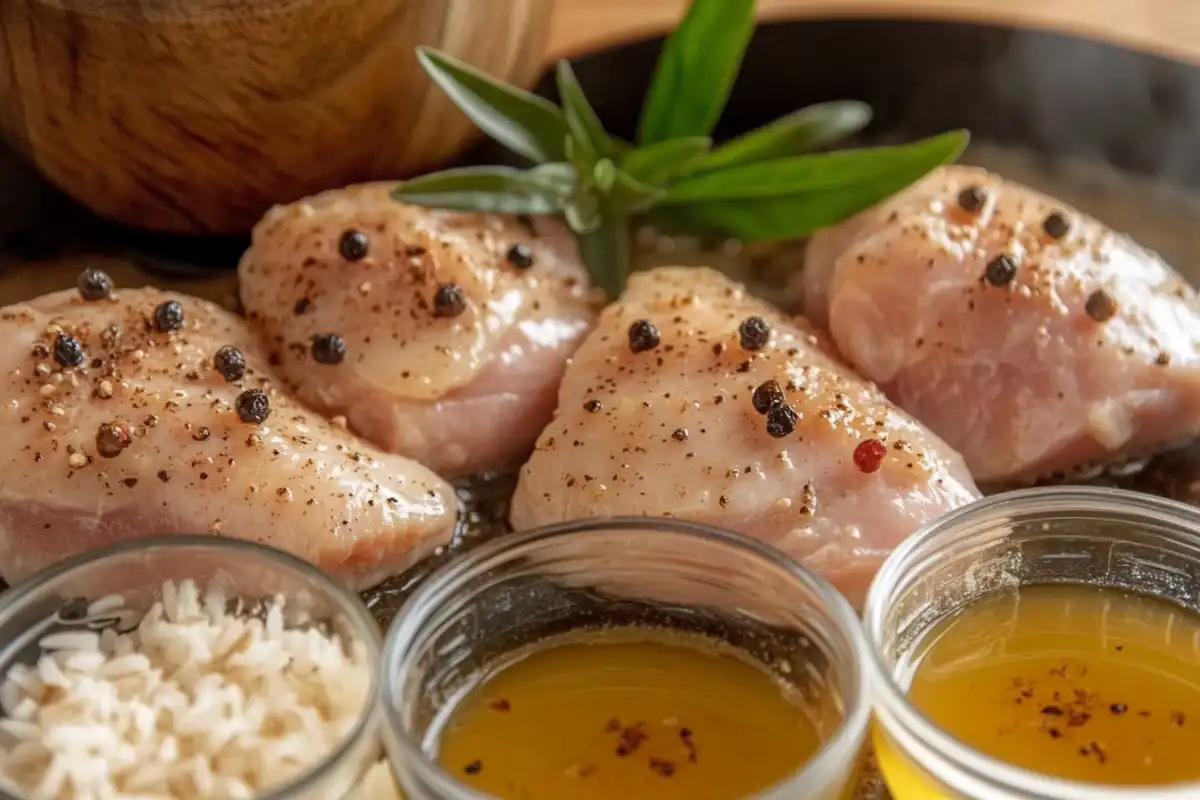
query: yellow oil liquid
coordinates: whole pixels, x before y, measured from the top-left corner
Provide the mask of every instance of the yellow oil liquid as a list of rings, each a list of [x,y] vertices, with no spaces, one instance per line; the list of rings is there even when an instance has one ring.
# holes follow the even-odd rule
[[[909,689],[908,698],[932,722],[958,740],[979,751],[1025,769],[1065,779],[1114,786],[1161,785],[1200,779],[1200,615],[1154,598],[1088,586],[1040,585],[1023,587],[983,599],[936,627],[929,636]],[[936,800],[947,797],[876,729],[874,739],[882,772],[896,800]]]
[[[464,697],[450,715],[438,739],[437,758],[443,767],[474,788],[506,800],[636,800],[641,799],[731,800],[751,795],[781,781],[802,766],[820,746],[819,729],[801,701],[764,668],[728,648],[715,646],[707,640],[657,631],[635,630],[589,632],[543,644],[497,670]]]

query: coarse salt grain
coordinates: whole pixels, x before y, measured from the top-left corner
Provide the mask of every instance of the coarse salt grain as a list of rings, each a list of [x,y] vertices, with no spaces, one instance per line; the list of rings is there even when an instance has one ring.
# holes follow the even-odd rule
[[[206,800],[247,799],[298,777],[343,743],[369,699],[370,671],[365,644],[331,636],[277,597],[246,612],[240,599],[230,604],[222,593],[210,590],[202,596],[192,581],[163,584],[162,597],[130,632],[61,631],[42,637],[39,662],[13,666],[0,684],[0,705],[7,716],[0,723],[0,785],[33,800],[78,800],[95,797],[129,800],[149,797]],[[110,614],[124,609],[120,596],[107,596],[89,604],[89,614]]]

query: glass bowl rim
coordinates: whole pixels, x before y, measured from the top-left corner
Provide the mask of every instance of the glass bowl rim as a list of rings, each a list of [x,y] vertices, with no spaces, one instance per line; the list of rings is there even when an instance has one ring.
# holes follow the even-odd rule
[[[310,768],[302,772],[292,781],[255,795],[253,800],[291,800],[296,793],[312,790],[329,775],[365,737],[379,734],[381,712],[380,703],[382,637],[377,622],[356,594],[330,575],[306,560],[278,548],[244,539],[208,534],[170,534],[126,541],[87,550],[51,564],[0,594],[0,621],[24,605],[30,597],[51,582],[81,572],[109,560],[144,551],[174,549],[205,549],[264,558],[283,570],[309,580],[325,593],[337,611],[350,620],[356,635],[361,637],[367,650],[368,682],[367,702],[341,743]],[[23,796],[11,794],[0,786],[0,800],[29,800]]]
[[[875,719],[888,736],[897,723],[932,750],[953,760],[955,767],[1002,790],[1030,800],[1195,800],[1200,789],[1200,781],[1160,785],[1114,787],[1059,778],[1011,765],[968,746],[949,735],[908,702],[906,695],[897,685],[882,652],[886,616],[900,571],[916,552],[940,536],[966,535],[963,526],[979,518],[1018,519],[1046,512],[1087,512],[1094,516],[1118,515],[1194,529],[1200,545],[1200,509],[1177,501],[1135,491],[1095,486],[1053,486],[1019,489],[991,495],[949,512],[926,525],[898,546],[880,568],[868,590],[863,611],[864,631],[868,645],[867,667],[873,689]]]
[[[614,516],[573,520],[500,536],[446,563],[430,574],[403,604],[385,638],[381,666],[381,696],[385,729],[404,757],[436,791],[459,800],[495,800],[492,796],[478,791],[462,783],[425,753],[423,746],[406,732],[397,712],[394,677],[409,646],[429,614],[422,607],[437,608],[449,598],[466,575],[485,568],[488,562],[501,560],[512,551],[564,536],[636,529],[684,535],[731,547],[784,571],[811,592],[834,623],[851,654],[850,696],[845,700],[846,709],[841,723],[815,754],[787,777],[761,791],[756,798],[774,798],[778,792],[815,776],[835,775],[837,764],[855,757],[870,720],[870,702],[865,635],[857,615],[847,599],[822,577],[777,549],[747,535],[717,527],[670,518],[631,516]]]

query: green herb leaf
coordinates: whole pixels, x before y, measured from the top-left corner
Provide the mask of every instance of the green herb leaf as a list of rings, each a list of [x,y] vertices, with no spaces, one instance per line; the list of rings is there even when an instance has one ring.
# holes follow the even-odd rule
[[[631,150],[620,162],[620,169],[631,177],[651,186],[661,186],[677,175],[687,171],[690,166],[700,160],[711,148],[712,140],[707,137],[688,137],[665,141],[639,149]]]
[[[685,18],[665,42],[641,112],[638,136],[639,145],[649,145],[675,138],[708,135],[715,125],[724,107],[755,24],[755,0],[693,0]]]
[[[872,186],[884,179],[902,188],[938,166],[954,159],[964,150],[969,138],[965,130],[957,130],[905,145],[840,151],[735,165],[725,169],[711,171],[681,180],[668,188],[663,204],[687,204],[720,200],[737,200],[784,196],[806,193],[840,191],[856,185]]]
[[[603,223],[600,198],[588,187],[580,186],[563,202],[563,211],[566,222],[572,231],[580,235],[590,233],[598,229]]]
[[[506,167],[471,167],[452,169],[415,178],[398,184],[390,193],[394,199],[407,203],[438,208],[512,214],[546,214],[559,212],[576,187],[576,172],[568,163],[550,163],[524,171]]]
[[[815,150],[858,132],[870,122],[872,112],[867,104],[856,101],[836,101],[806,107],[780,118],[765,126],[723,145],[704,158],[692,163],[690,171],[697,173],[730,167],[735,165],[801,154]]]
[[[630,176],[620,169],[614,170],[612,185],[606,192],[612,203],[621,214],[632,214],[644,211],[652,207],[664,197],[666,193],[663,189],[646,184]]]
[[[598,117],[584,94],[568,61],[563,60],[558,63],[556,73],[557,83],[570,135],[581,143],[586,143],[597,156],[603,158],[611,158],[614,154],[614,148]]]
[[[563,160],[567,125],[563,113],[549,101],[495,79],[443,53],[428,47],[417,47],[417,57],[423,68],[450,99],[486,134],[514,152],[538,163]]]
[[[627,218],[614,207],[606,207],[602,215],[603,223],[590,232],[579,236],[580,251],[594,283],[604,289],[610,299],[615,299],[623,289],[628,272],[629,256],[629,231]]]
[[[812,191],[772,196],[717,200],[654,208],[652,213],[655,220],[668,229],[692,231],[716,231],[745,242],[766,241],[806,236],[821,228],[841,222],[906,188],[927,173],[928,169],[912,167],[878,174],[873,178],[842,186],[825,187]]]

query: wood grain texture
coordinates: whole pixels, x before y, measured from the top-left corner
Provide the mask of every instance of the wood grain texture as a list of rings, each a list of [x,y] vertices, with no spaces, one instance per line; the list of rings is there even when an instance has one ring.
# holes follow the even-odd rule
[[[51,181],[101,215],[129,224],[168,232],[229,233],[245,231],[273,203],[293,200],[317,190],[361,180],[404,176],[442,163],[460,151],[474,127],[433,87],[412,56],[417,43],[437,46],[493,74],[528,85],[541,71],[553,0],[71,0],[0,0],[0,134]]]
[[[1114,43],[1153,51],[1200,64],[1200,2],[1196,0],[757,0],[762,19],[847,18],[863,16],[928,19],[1036,27],[1106,40]],[[688,0],[559,0],[549,51],[553,58],[577,55],[632,39],[660,34],[670,29],[686,7]]]

